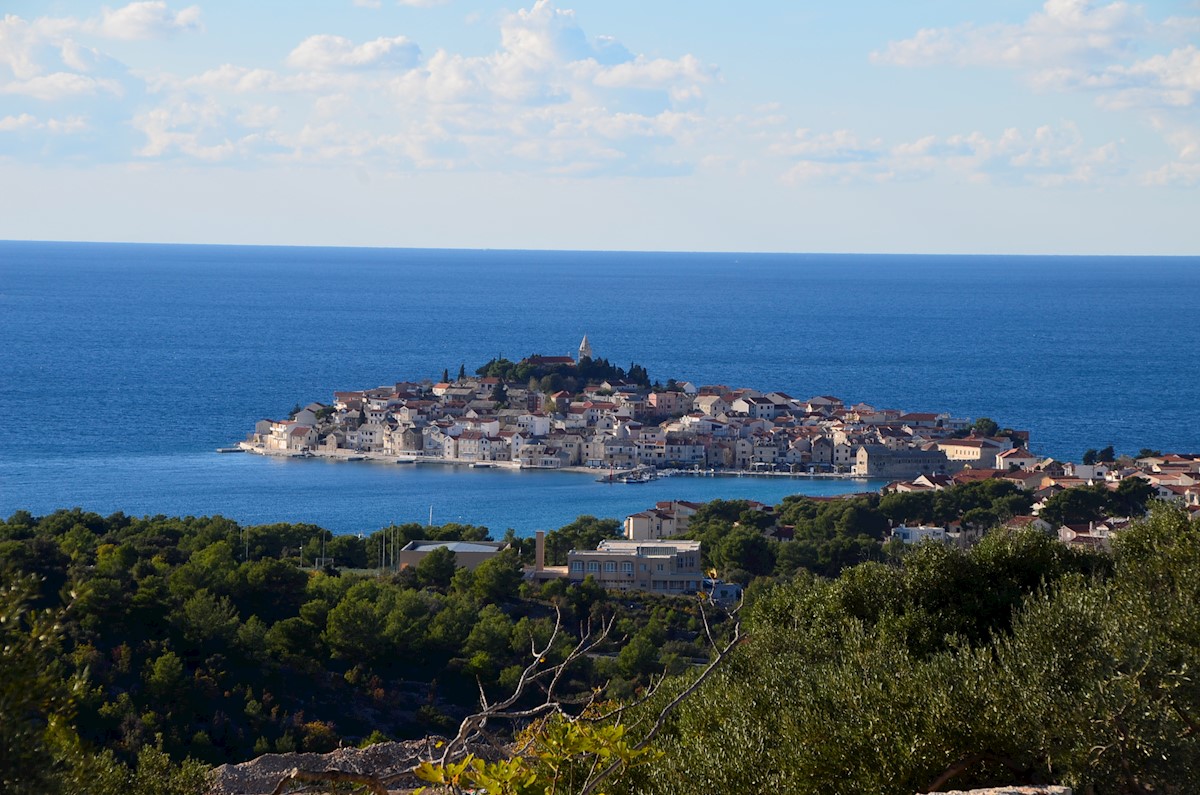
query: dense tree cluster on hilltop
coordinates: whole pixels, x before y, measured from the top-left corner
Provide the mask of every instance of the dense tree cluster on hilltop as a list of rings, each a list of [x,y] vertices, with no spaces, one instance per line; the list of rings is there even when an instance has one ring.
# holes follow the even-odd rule
[[[649,388],[650,380],[645,368],[634,363],[626,370],[612,364],[605,358],[594,359],[583,357],[573,364],[562,362],[543,363],[540,357],[529,357],[517,363],[498,356],[476,369],[476,374],[482,377],[498,378],[505,382],[519,384],[535,381],[541,391],[552,392],[564,389],[574,392],[585,386],[610,381],[626,382]]]

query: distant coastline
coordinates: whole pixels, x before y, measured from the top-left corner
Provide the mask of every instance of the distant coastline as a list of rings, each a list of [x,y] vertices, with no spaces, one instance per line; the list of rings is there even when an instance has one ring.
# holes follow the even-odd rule
[[[239,449],[271,456],[423,463],[594,473],[611,482],[638,483],[664,476],[689,474],[894,479],[952,475],[965,468],[1024,469],[1044,460],[1028,452],[1029,432],[1004,428],[989,418],[957,418],[946,412],[917,412],[848,403],[825,394],[802,400],[782,392],[675,380],[652,381],[646,369],[634,363],[626,371],[595,355],[585,334],[576,356],[532,354],[516,362],[496,357],[469,375],[462,364],[455,379],[444,369],[441,381],[406,381],[364,390],[334,392],[332,402],[296,405],[287,420],[261,419]]]

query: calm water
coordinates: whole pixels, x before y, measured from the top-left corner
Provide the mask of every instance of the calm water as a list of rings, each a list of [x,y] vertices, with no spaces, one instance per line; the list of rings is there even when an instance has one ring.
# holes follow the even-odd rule
[[[583,476],[264,459],[209,451],[242,438],[256,419],[283,415],[294,403],[328,399],[334,389],[355,389],[474,367],[495,355],[570,354],[587,331],[598,356],[646,365],[652,376],[784,390],[801,398],[824,393],[896,408],[985,416],[1032,432],[1035,452],[1076,459],[1087,447],[1200,451],[1200,326],[1193,321],[1200,296],[1200,259],[821,256],[319,249],[195,246],[0,243],[0,402],[8,432],[0,450],[0,514],[77,505],[102,512],[228,515],[241,521],[314,521],[340,532],[368,531],[395,520],[455,519],[522,531],[561,525],[582,512],[618,517],[666,498],[749,497],[771,502],[792,491],[860,490],[863,484],[749,479],[673,479],[645,486],[607,487]]]

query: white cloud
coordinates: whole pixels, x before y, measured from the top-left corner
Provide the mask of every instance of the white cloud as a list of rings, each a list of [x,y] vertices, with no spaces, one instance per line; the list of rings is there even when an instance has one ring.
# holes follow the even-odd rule
[[[1175,151],[1175,159],[1143,175],[1143,184],[1155,186],[1171,186],[1189,188],[1200,186],[1200,127],[1190,126],[1176,126],[1160,118],[1154,118],[1154,125],[1162,134],[1164,139]]]
[[[1156,21],[1147,14],[1152,5],[1126,2],[1098,2],[1094,0],[1046,0],[1042,8],[1019,24],[961,25],[956,27],[923,29],[908,39],[892,42],[870,57],[877,63],[909,67],[947,65],[1007,68],[1019,72],[1035,90],[1088,95],[1104,110],[1129,113],[1144,126],[1152,123],[1151,114],[1163,115],[1177,125],[1192,119],[1200,92],[1200,49],[1192,42],[1200,29],[1200,17],[1170,17]],[[1158,172],[1163,181],[1174,181],[1179,174],[1189,181],[1193,170],[1183,161],[1177,161]]]
[[[690,54],[675,59],[634,55],[610,37],[587,38],[572,13],[543,0],[501,18],[499,48],[486,55],[465,55],[440,49],[424,60],[416,44],[401,35],[362,43],[331,35],[312,36],[298,44],[279,70],[225,64],[193,76],[157,78],[150,89],[163,97],[164,115],[145,114],[138,126],[148,138],[143,156],[178,156],[191,151],[233,157],[259,149],[220,150],[210,119],[180,112],[180,102],[196,106],[206,102],[242,109],[224,118],[228,140],[236,143],[248,128],[262,134],[279,147],[269,157],[315,162],[347,158],[376,158],[400,168],[540,170],[550,173],[597,173],[602,170],[651,173],[660,168],[680,169],[679,157],[666,157],[668,149],[691,145],[704,119],[695,111],[717,72]],[[268,116],[257,108],[273,108]]]
[[[215,102],[195,104],[185,102],[154,109],[134,117],[131,124],[145,135],[145,143],[137,153],[144,157],[160,157],[178,153],[197,160],[214,162],[228,159],[237,152],[239,146],[224,133],[227,112]]]
[[[817,134],[803,128],[777,142],[768,149],[771,154],[791,163],[782,172],[784,182],[831,181],[839,182],[886,181],[927,178],[939,175],[953,175],[977,182],[1025,183],[1045,188],[1096,184],[1122,172],[1123,166],[1117,141],[1095,146],[1088,145],[1074,124],[1045,125],[1028,132],[1012,127],[992,137],[979,132],[946,136],[930,135],[889,145],[879,138],[863,139],[849,129]]]
[[[327,35],[315,35],[306,39],[288,55],[287,64],[293,68],[320,71],[341,69],[372,68],[384,69],[407,68],[416,65],[420,54],[419,48],[405,36],[383,37],[356,46],[352,41],[341,36]]]
[[[154,1],[107,8],[93,18],[5,18],[0,24],[0,93],[42,101],[108,103],[94,120],[112,122],[110,141],[122,141],[128,129],[140,137],[131,150],[142,158],[192,158],[215,161],[291,158],[303,162],[321,162],[341,157],[376,158],[396,168],[511,169],[560,173],[598,173],[602,164],[617,164],[609,170],[638,173],[687,168],[681,149],[695,145],[706,121],[703,106],[706,90],[717,78],[717,70],[690,53],[674,57],[631,53],[612,36],[588,37],[572,11],[538,0],[499,18],[497,47],[490,53],[469,55],[442,48],[424,57],[416,42],[392,30],[366,42],[329,34],[311,36],[299,42],[280,65],[230,62],[186,74],[134,73],[96,48],[104,40],[160,37],[200,28],[200,9]]]
[[[45,124],[45,129],[54,134],[73,134],[83,132],[91,129],[91,127],[83,117],[77,116],[73,116],[62,120],[53,118],[47,120]]]
[[[0,93],[25,96],[47,102],[94,95],[123,96],[138,82],[129,75],[126,67],[95,48],[80,43],[79,38],[122,39],[137,39],[161,36],[177,31],[197,29],[199,22],[199,10],[195,6],[176,12],[170,11],[165,2],[136,2],[114,10],[106,7],[98,18],[40,17],[30,20],[8,14],[0,20]]]
[[[1047,91],[1096,91],[1100,106],[1119,111],[1145,105],[1178,106],[1191,104],[1200,85],[1200,53],[1193,44],[1141,58],[1141,50],[1200,32],[1200,18],[1171,17],[1158,23],[1147,18],[1143,6],[1124,2],[1097,3],[1092,0],[1046,0],[1042,9],[1020,24],[967,25],[919,30],[912,38],[889,43],[885,49],[871,54],[873,62],[901,66],[932,66],[941,64],[1010,68],[1023,73],[1034,88]]]
[[[37,118],[29,114],[25,113],[18,116],[10,115],[11,116],[0,117],[0,132],[8,132],[32,128],[38,125]]]
[[[93,95],[103,92],[118,96],[124,92],[121,86],[116,80],[94,78],[86,75],[64,72],[56,72],[27,79],[13,81],[0,85],[0,94],[21,95],[44,101],[54,101],[74,96]]]
[[[663,59],[648,59],[643,56],[599,70],[593,79],[596,85],[609,88],[670,89],[680,85],[695,86],[706,84],[712,81],[715,70],[706,66],[693,56],[686,55],[677,60]]]
[[[81,132],[90,128],[83,117],[74,116],[63,119],[50,118],[43,122],[31,114],[23,113],[24,114],[0,117],[0,132],[14,132],[32,130],[46,131],[55,134],[71,134]]]
[[[0,66],[6,67],[13,77],[20,79],[28,79],[34,77],[43,71],[40,61],[45,57],[46,43],[62,37],[53,35],[51,31],[45,30],[46,24],[32,24],[23,18],[12,15],[7,15],[0,20]]]
[[[1110,67],[1098,75],[1085,77],[1080,81],[1084,87],[1106,89],[1099,99],[1103,106],[1117,110],[1143,106],[1188,107],[1194,104],[1200,91],[1200,50],[1194,45],[1188,45],[1164,55],[1157,55],[1134,62],[1126,67],[1122,65]]]
[[[845,163],[878,160],[883,151],[883,141],[877,138],[869,141],[863,141],[852,131],[842,130],[814,135],[807,129],[798,129],[791,138],[774,144],[770,150],[773,154],[795,158],[808,162]]]
[[[1148,24],[1140,7],[1123,2],[1098,4],[1090,0],[1046,0],[1042,9],[1020,24],[961,25],[953,28],[929,28],[920,30],[911,38],[889,43],[884,50],[871,53],[874,62],[905,66],[925,66],[946,63],[977,66],[1003,66],[1028,69],[1070,60],[1100,57],[1110,58],[1128,52],[1138,36],[1146,30]]]
[[[163,0],[147,0],[143,2],[134,2],[117,9],[103,8],[100,19],[89,23],[90,29],[102,36],[115,39],[130,40],[159,38],[182,32],[195,31],[201,28],[201,13],[198,6],[190,6],[176,12],[171,11]]]
[[[276,124],[281,117],[282,109],[278,106],[271,106],[252,104],[242,109],[237,117],[238,123],[249,128],[269,128]]]

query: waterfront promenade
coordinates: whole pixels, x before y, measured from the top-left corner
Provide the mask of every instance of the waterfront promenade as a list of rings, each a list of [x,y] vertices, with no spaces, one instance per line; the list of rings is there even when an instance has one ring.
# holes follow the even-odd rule
[[[300,452],[270,449],[248,442],[241,442],[238,447],[243,452],[280,459],[318,458],[326,461],[353,463],[366,462],[402,465],[439,465],[485,469],[499,469],[513,471],[559,472],[591,475],[599,479],[611,471],[620,473],[648,470],[644,467],[621,470],[611,470],[600,467],[574,466],[544,467],[529,466],[517,461],[493,461],[481,462],[476,459],[415,455],[406,456],[372,451],[358,451],[345,449],[304,451]],[[824,472],[788,472],[756,470],[664,469],[654,471],[654,478],[683,477],[703,477],[732,478],[749,477],[849,481],[868,481],[864,477],[850,473]]]

